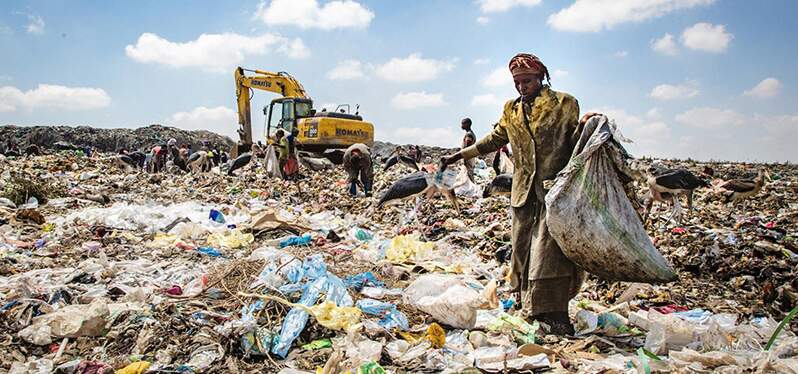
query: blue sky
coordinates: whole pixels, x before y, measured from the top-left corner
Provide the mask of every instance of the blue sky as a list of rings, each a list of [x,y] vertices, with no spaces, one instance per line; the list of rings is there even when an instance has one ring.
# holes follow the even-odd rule
[[[470,116],[480,137],[499,119],[502,103],[516,95],[506,69],[508,59],[520,51],[537,54],[553,73],[552,87],[577,96],[583,111],[599,110],[614,118],[625,135],[635,141],[627,147],[633,154],[683,158],[761,161],[798,161],[797,73],[793,66],[798,57],[793,19],[798,3],[787,0],[752,2],[720,0],[488,0],[370,1],[284,0],[229,2],[206,1],[6,1],[0,7],[0,124],[31,125],[90,125],[98,127],[138,127],[156,122],[191,129],[204,128],[233,136],[236,128],[233,70],[235,66],[289,72],[301,81],[318,107],[343,103],[360,104],[363,116],[375,124],[377,139],[449,146],[460,143],[459,120]],[[259,108],[277,96],[256,91],[253,114],[256,132],[260,132],[264,120]]]

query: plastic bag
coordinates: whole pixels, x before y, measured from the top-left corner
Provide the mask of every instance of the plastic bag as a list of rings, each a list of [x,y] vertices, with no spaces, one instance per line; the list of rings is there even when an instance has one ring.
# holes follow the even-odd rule
[[[436,172],[433,177],[433,182],[437,187],[445,189],[451,189],[454,185],[457,178],[458,172],[453,168],[448,168],[445,170]]]
[[[650,329],[645,340],[645,348],[650,351],[656,354],[666,354],[670,350],[678,350],[686,346],[694,341],[694,332],[696,327],[678,317],[662,314],[651,309],[648,314],[649,327]]]
[[[245,233],[240,229],[235,229],[220,233],[215,233],[208,236],[207,241],[207,245],[214,247],[220,247],[233,249],[245,247],[254,242],[254,235],[250,233]]]
[[[360,321],[361,313],[360,309],[353,307],[337,307],[334,302],[326,301],[310,308],[314,316],[321,325],[327,328],[335,330],[346,330],[355,325]]]
[[[312,238],[310,234],[305,234],[301,236],[293,236],[281,241],[279,244],[279,248],[284,248],[290,246],[307,246],[311,242]]]
[[[390,261],[396,263],[404,263],[410,261],[421,261],[429,258],[433,249],[435,244],[431,242],[422,242],[418,240],[417,236],[407,235],[399,235],[392,239],[389,246],[386,251],[386,258]]]
[[[438,321],[456,328],[473,328],[476,321],[476,310],[482,302],[479,293],[470,287],[461,277],[437,274],[427,274],[419,277],[409,286],[405,289],[404,302],[412,305],[424,312],[429,314]]]
[[[581,268],[608,280],[655,283],[675,281],[677,276],[667,261],[657,250],[642,225],[641,219],[629,200],[621,180],[622,176],[629,179],[631,174],[624,159],[626,152],[614,139],[614,124],[609,123],[606,116],[595,116],[588,121],[581,138],[576,149],[567,167],[559,174],[555,184],[546,196],[547,220],[548,229],[567,257]]]
[[[378,280],[374,274],[370,271],[368,272],[360,273],[355,275],[349,276],[344,279],[344,282],[348,288],[354,289],[356,291],[361,291],[365,286],[376,287],[383,287],[385,286],[383,282]]]
[[[398,328],[402,330],[406,330],[409,329],[409,323],[406,316],[401,312],[397,310],[396,305],[371,299],[361,299],[356,304],[358,308],[367,314],[383,317],[378,324],[387,329]]]
[[[139,361],[130,364],[121,369],[117,370],[115,374],[142,374],[147,371],[147,370],[151,365],[151,363],[147,361]]]
[[[272,177],[276,177],[281,176],[280,168],[279,164],[279,160],[277,156],[273,145],[269,145],[266,149],[265,154],[266,152],[264,167],[267,176]]]

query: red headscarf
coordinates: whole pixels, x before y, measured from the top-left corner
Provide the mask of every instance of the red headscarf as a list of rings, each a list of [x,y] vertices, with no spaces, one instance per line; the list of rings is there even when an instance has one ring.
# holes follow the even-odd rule
[[[538,57],[532,54],[523,53],[519,53],[512,58],[509,63],[509,68],[513,76],[521,74],[533,74],[538,76],[541,80],[545,78],[548,81],[550,81],[549,73],[547,68]]]

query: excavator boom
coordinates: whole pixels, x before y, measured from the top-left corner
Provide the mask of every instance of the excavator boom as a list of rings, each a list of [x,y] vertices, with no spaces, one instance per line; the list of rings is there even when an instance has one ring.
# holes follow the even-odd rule
[[[273,92],[281,95],[284,97],[308,98],[302,85],[293,77],[287,73],[283,72],[276,73],[260,70],[252,70],[239,67],[235,70],[236,93],[238,109],[239,134],[243,145],[249,146],[253,143],[250,100],[251,96],[250,89],[258,89]],[[253,72],[255,75],[250,76],[245,75],[245,72]]]

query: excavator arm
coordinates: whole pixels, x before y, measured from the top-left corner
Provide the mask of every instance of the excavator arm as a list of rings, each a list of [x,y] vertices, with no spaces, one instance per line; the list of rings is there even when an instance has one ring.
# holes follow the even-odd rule
[[[238,132],[241,139],[241,143],[248,148],[253,143],[250,99],[251,101],[251,89],[257,89],[274,92],[284,97],[307,98],[307,95],[302,85],[293,77],[287,73],[283,72],[276,73],[267,71],[246,69],[239,67],[235,70],[236,94],[237,100],[239,128]],[[245,75],[245,72],[250,72],[256,74],[249,76]]]

